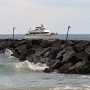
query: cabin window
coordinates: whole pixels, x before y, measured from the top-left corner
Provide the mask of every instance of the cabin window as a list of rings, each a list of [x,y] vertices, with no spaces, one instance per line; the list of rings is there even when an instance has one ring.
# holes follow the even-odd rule
[[[30,34],[48,34],[50,32],[30,32]]]
[[[30,34],[41,34],[38,32],[30,32]]]
[[[41,34],[46,34],[50,32],[48,32],[41,32]]]

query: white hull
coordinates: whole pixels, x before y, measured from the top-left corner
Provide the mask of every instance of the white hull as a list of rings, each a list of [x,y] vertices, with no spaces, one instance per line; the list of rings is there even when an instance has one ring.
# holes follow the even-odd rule
[[[50,40],[55,40],[56,39],[56,35],[52,35],[48,34],[50,35],[42,34],[33,35],[35,34],[31,35],[27,35],[26,34],[25,39],[37,39]]]

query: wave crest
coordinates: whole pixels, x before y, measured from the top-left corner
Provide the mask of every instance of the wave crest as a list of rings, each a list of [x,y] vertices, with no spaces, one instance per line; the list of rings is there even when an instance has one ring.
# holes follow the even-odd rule
[[[49,67],[45,64],[37,63],[38,64],[32,63],[29,62],[29,61],[26,61],[22,62],[18,62],[6,63],[2,64],[4,63],[0,64],[0,74],[6,75],[9,74],[22,73],[30,73],[32,71],[41,71],[46,70],[44,69]]]
[[[6,56],[9,58],[14,58],[16,57],[12,56],[13,53],[10,49],[6,49],[4,55],[5,53],[5,57]]]
[[[22,69],[25,70],[26,69],[36,71],[41,71],[46,70],[44,69],[49,67],[45,64],[38,63],[36,64],[32,62],[32,63],[27,60],[26,61],[18,63],[16,63],[14,64],[17,69],[22,70]]]

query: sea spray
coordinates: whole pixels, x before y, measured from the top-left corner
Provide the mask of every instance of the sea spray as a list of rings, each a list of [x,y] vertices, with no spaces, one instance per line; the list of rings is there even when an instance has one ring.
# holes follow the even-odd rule
[[[15,67],[19,70],[30,70],[37,71],[41,71],[46,70],[44,69],[49,67],[45,64],[37,63],[38,64],[31,62],[30,63],[27,59],[26,61],[18,63],[14,63]]]
[[[49,67],[45,64],[39,63],[29,62],[28,60],[21,62],[20,61],[16,62],[17,59],[13,56],[12,57],[13,52],[11,50],[7,49],[5,51],[5,56],[7,56],[7,58],[12,59],[14,59],[14,62],[12,62],[13,66],[12,64],[13,67],[11,68],[13,68],[17,71],[21,72],[25,71],[25,72],[33,70],[31,71],[41,71],[46,70],[44,69]]]
[[[44,64],[36,63],[38,64],[30,63],[29,61],[25,61],[23,62],[16,62],[4,63],[0,63],[0,75],[6,75],[4,76],[11,75],[21,73],[31,73],[31,71],[42,71],[46,68],[49,68]]]
[[[7,49],[5,51],[5,56],[7,56],[9,58],[14,58],[16,57],[12,56],[13,52],[11,50]]]

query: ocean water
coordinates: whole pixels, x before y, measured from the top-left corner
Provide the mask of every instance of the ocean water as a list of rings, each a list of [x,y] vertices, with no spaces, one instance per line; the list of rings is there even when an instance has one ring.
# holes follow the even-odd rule
[[[9,55],[7,51],[3,54],[0,54],[0,90],[90,90],[90,75],[84,75],[68,74],[61,74],[53,72],[54,73],[45,73],[41,72],[47,67],[45,64],[39,64],[41,63],[36,64],[28,62],[28,60],[23,62],[19,62],[15,57],[11,57],[10,54]],[[10,51],[9,51],[10,53],[12,52]]]
[[[36,64],[28,62],[28,60],[24,61],[25,62],[21,62],[16,58],[11,56],[12,52],[8,49],[6,49],[5,53],[1,54],[0,55],[0,90],[90,90],[90,75],[85,75],[69,74],[63,74],[52,72],[54,73],[43,73],[43,70],[46,68],[48,68],[47,65],[39,63]],[[17,37],[19,38],[20,39],[24,36],[22,35]],[[12,37],[8,36],[6,37],[10,38]],[[81,41],[80,37],[78,40],[80,39]],[[3,39],[5,38],[4,36]],[[64,37],[63,39],[65,39]],[[85,40],[85,37],[84,38]],[[89,41],[89,38],[88,39]]]
[[[69,34],[68,36],[68,40],[86,40],[90,41],[90,34]],[[13,38],[13,35],[11,34],[0,34],[0,39],[12,39]],[[26,34],[15,34],[14,37],[17,39],[24,39],[25,35]],[[57,37],[59,39],[61,39],[65,40],[66,38],[66,34],[58,34]]]

